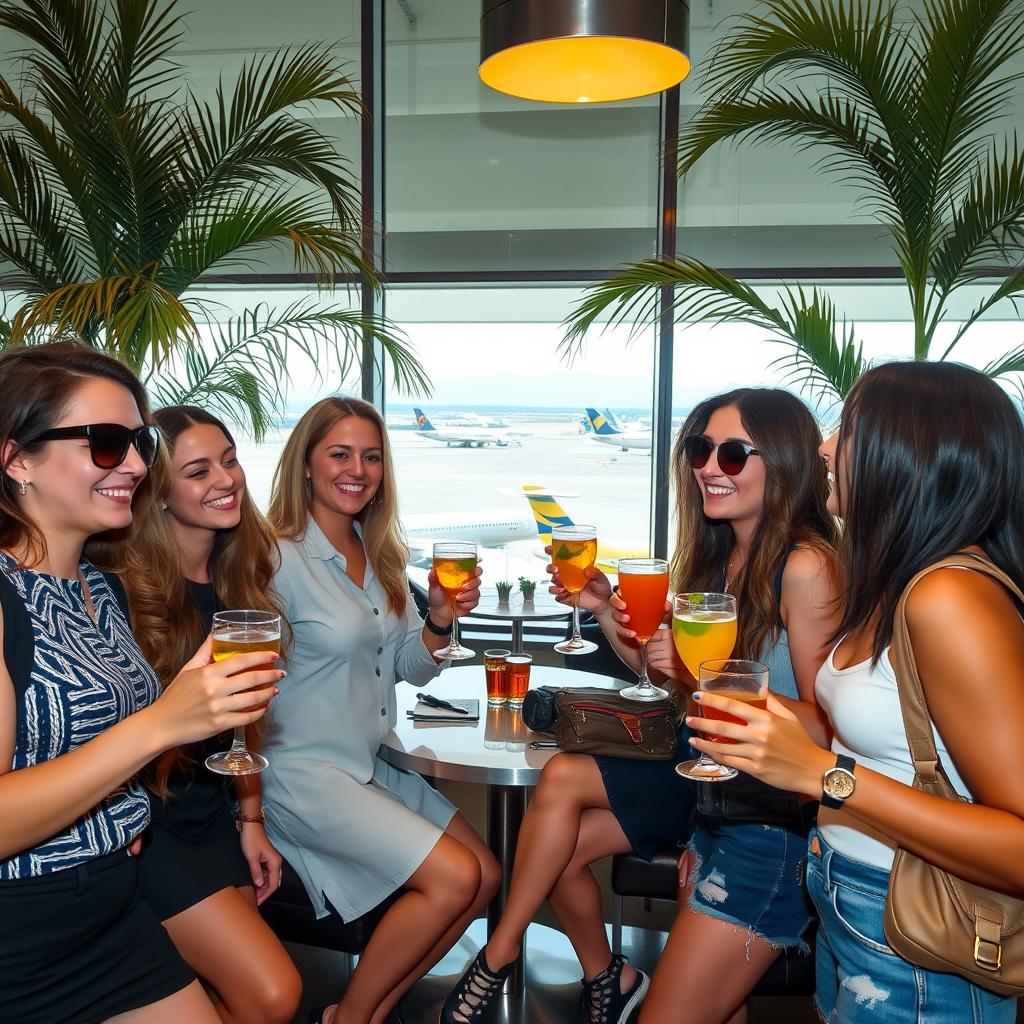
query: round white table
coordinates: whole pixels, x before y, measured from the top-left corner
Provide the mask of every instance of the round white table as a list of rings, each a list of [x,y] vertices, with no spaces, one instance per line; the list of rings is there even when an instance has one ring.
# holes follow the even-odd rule
[[[512,594],[507,603],[499,602],[495,594],[484,594],[477,607],[468,616],[477,619],[511,622],[512,630],[511,650],[513,654],[523,654],[524,622],[554,620],[571,616],[571,608],[558,603],[547,593],[538,593],[534,600],[525,603],[521,593]]]
[[[518,835],[526,807],[527,789],[537,784],[543,767],[557,749],[531,749],[530,742],[551,738],[531,732],[523,724],[520,711],[507,706],[488,708],[483,665],[447,668],[428,690],[439,697],[479,698],[482,716],[475,722],[424,722],[407,719],[406,712],[414,707],[419,688],[403,682],[397,685],[398,723],[384,740],[379,754],[391,765],[437,779],[488,785],[488,844],[502,868],[503,881],[487,912],[488,938],[504,912]],[[542,993],[532,991],[526,1000],[525,946],[506,985],[502,1020],[538,1024],[544,1020],[560,1021],[565,1010],[562,1006],[553,1015],[537,1001]],[[551,685],[571,687],[600,686],[618,689],[630,684],[606,676],[558,667],[534,666],[530,686]],[[579,989],[572,988],[573,999]]]

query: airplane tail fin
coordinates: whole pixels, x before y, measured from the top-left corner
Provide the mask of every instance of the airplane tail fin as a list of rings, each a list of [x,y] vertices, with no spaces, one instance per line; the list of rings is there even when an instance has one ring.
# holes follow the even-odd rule
[[[559,503],[550,493],[544,493],[534,485],[524,485],[523,493],[529,503],[537,525],[538,534],[543,545],[550,544],[552,528],[556,526],[569,526],[574,525],[572,520]]]
[[[435,429],[423,410],[419,408],[414,408],[414,413],[416,421],[416,429],[418,432],[427,431],[431,431]]]
[[[599,413],[596,409],[587,407],[586,410],[586,416],[595,435],[604,436],[612,436],[621,432],[609,423],[607,417],[603,414]]]

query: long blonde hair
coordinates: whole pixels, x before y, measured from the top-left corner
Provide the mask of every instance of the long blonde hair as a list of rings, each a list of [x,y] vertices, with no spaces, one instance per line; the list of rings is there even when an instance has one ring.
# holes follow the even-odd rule
[[[171,681],[205,640],[207,629],[190,596],[184,575],[180,550],[165,516],[158,513],[140,519],[139,528],[133,533],[123,580],[128,597],[134,635],[142,652],[164,686]],[[272,583],[279,561],[275,535],[246,490],[241,497],[239,525],[217,533],[207,569],[219,602],[226,608],[253,609],[281,614],[285,640],[288,630]],[[236,443],[224,423],[204,410],[189,405],[159,409],[153,416],[165,436],[170,455],[182,433],[194,425],[212,425],[220,430],[230,444]],[[185,751],[178,747],[161,754],[148,774],[147,783],[156,794],[167,797],[170,775],[195,763]],[[170,459],[164,459],[152,470],[156,494],[164,499],[170,488]],[[257,744],[266,726],[265,717],[248,730]]]
[[[405,612],[410,597],[406,577],[409,552],[398,517],[398,503],[392,456],[386,425],[379,411],[371,404],[356,398],[335,396],[324,399],[312,406],[301,418],[291,432],[274,474],[268,518],[278,537],[283,539],[300,540],[305,536],[312,511],[312,487],[305,473],[311,452],[340,420],[354,416],[372,423],[377,427],[381,440],[383,475],[380,486],[373,498],[356,517],[362,528],[362,541],[366,555],[385,591],[390,609],[399,616]]]

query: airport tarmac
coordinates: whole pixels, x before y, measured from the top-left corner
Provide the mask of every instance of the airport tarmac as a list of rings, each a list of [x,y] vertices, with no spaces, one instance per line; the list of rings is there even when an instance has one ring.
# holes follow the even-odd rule
[[[530,509],[520,490],[524,484],[540,485],[554,495],[574,522],[594,524],[603,543],[639,552],[648,549],[651,461],[650,452],[627,451],[599,443],[582,434],[572,419],[533,418],[508,410],[509,438],[519,446],[471,448],[448,447],[407,430],[390,430],[403,515],[418,515],[500,510],[514,516],[530,516]],[[273,472],[288,433],[279,429],[259,445],[239,439],[239,457],[248,477],[250,491],[261,508],[267,508]],[[516,542],[514,552],[530,542]]]

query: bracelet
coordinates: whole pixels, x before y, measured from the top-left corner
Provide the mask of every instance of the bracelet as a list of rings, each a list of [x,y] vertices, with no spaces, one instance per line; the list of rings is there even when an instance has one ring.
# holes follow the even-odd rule
[[[439,636],[451,636],[453,629],[451,623],[446,627],[442,627],[437,625],[432,621],[428,612],[424,620],[426,628],[433,634]]]
[[[257,823],[263,825],[265,824],[265,811],[262,806],[257,817],[251,817],[243,816],[240,812],[235,819],[235,824],[236,830],[241,834],[243,823]]]

